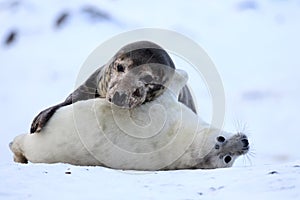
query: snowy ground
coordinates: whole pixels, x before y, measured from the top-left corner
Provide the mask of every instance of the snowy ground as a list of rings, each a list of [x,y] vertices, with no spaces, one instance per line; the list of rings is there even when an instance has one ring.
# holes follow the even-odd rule
[[[0,124],[0,199],[51,199],[56,198],[93,199],[221,199],[241,198],[246,199],[300,199],[300,157],[298,151],[299,135],[300,69],[299,71],[300,33],[300,0],[267,0],[263,1],[245,0],[215,1],[143,1],[133,0],[129,2],[124,0],[96,1],[42,1],[32,0],[16,1],[0,0],[0,103],[1,107]],[[203,47],[214,62],[222,78],[226,96],[226,123],[224,129],[231,131],[236,131],[238,122],[247,123],[247,129],[255,155],[250,161],[241,157],[234,167],[229,169],[162,172],[125,172],[96,167],[76,167],[62,164],[50,165],[19,165],[12,162],[12,157],[7,144],[17,135],[28,131],[33,117],[43,108],[61,101],[73,90],[76,77],[82,64],[91,51],[104,41],[124,31],[144,27],[150,27],[170,29],[186,35]],[[97,17],[87,12],[91,7],[99,9]],[[209,110],[202,107],[204,120],[209,118]],[[64,15],[68,17],[57,27],[57,19]],[[16,32],[15,39],[9,42],[8,37],[11,32]],[[191,79],[192,87],[197,92],[196,80]],[[209,97],[204,94],[200,94],[196,97],[202,100]]]
[[[300,165],[288,164],[259,166],[247,167],[237,167],[228,169],[206,170],[187,170],[167,172],[146,172],[124,171],[113,170],[99,167],[78,167],[61,164],[50,165],[42,164],[23,166],[12,164],[1,165],[1,182],[6,183],[1,186],[0,194],[1,199],[95,199],[184,199],[242,199],[246,200],[261,199],[299,199],[299,183]]]

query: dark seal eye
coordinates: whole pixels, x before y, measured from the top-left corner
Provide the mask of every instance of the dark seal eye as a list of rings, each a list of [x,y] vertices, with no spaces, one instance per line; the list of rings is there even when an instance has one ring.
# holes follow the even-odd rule
[[[225,142],[225,137],[221,136],[220,136],[218,138],[217,136],[217,141],[221,143]]]
[[[117,67],[117,71],[120,72],[124,72],[124,66],[120,64],[118,64]]]
[[[229,156],[227,155],[224,159],[225,163],[227,164],[232,160],[231,156]]]

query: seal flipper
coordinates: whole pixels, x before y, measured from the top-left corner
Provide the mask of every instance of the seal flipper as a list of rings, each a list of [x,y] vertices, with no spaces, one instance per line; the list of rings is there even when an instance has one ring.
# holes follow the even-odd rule
[[[173,85],[174,83],[178,83],[174,86],[173,86],[173,90],[177,92],[176,93],[178,97],[178,101],[182,103],[189,108],[196,114],[197,114],[197,112],[196,107],[194,102],[193,97],[188,86],[187,87],[186,83],[188,79],[188,75],[184,70],[176,69],[176,72],[174,77],[173,78]],[[184,82],[184,86],[183,86],[179,83]]]
[[[191,93],[190,90],[186,84],[181,90],[178,97],[178,101],[182,103],[192,110],[196,115],[197,113],[197,112],[195,104]]]
[[[15,162],[27,164],[28,163],[28,159],[25,156],[23,152],[23,143],[25,134],[21,135],[20,135],[16,137],[13,141],[9,143],[9,147],[13,153],[14,155],[13,157]]]
[[[68,105],[72,103],[72,101],[69,102],[67,101],[64,102],[59,104],[48,108],[40,112],[34,119],[31,125],[30,132],[31,134],[36,132],[40,132],[43,127],[45,126],[48,121],[53,115],[56,111],[57,110],[62,107]]]
[[[68,96],[64,102],[58,104],[48,108],[40,112],[34,119],[31,125],[30,132],[31,134],[36,132],[40,132],[50,119],[56,111],[60,108],[74,103],[78,101],[92,99],[101,97],[97,89],[99,78],[98,76],[101,71],[104,67],[103,65],[102,67],[98,69],[80,86],[72,93]]]

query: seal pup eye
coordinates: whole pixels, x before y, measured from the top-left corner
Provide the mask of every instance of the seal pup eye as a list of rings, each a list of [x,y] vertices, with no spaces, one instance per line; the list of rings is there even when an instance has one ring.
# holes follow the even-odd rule
[[[225,142],[225,137],[221,136],[220,136],[218,138],[217,136],[217,141],[221,143]]]
[[[225,155],[224,161],[227,165],[232,159],[231,156],[227,155],[226,157]]]
[[[118,72],[124,72],[124,66],[120,64],[118,64],[117,67],[116,67]]]

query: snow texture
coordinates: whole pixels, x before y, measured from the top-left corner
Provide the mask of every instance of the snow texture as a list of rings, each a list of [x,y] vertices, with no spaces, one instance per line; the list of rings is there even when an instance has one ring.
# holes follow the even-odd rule
[[[272,0],[186,1],[145,1],[131,0],[75,1],[0,0],[0,103],[1,107],[0,124],[0,199],[150,199],[300,199],[300,156],[299,152],[300,74],[299,66],[300,36],[300,0]],[[100,44],[115,35],[125,31],[145,27],[170,29],[186,35],[203,47],[214,62],[222,78],[226,96],[226,118],[224,128],[227,131],[243,130],[249,135],[252,149],[249,158],[239,158],[234,166],[228,169],[151,172],[122,171],[96,167],[79,167],[63,164],[48,165],[44,164],[36,164],[22,165],[13,163],[8,144],[16,135],[28,132],[33,117],[44,108],[62,101],[74,88],[76,77],[82,64],[90,53]],[[201,116],[208,122],[212,114],[210,97],[201,80],[191,76],[189,82],[196,95]],[[175,63],[178,68],[186,69],[184,63],[174,56]]]

